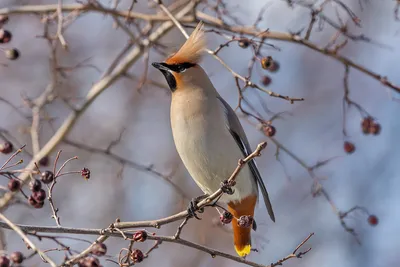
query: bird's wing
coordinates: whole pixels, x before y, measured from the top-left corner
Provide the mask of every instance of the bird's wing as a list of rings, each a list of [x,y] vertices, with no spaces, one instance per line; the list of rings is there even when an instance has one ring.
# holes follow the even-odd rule
[[[222,104],[226,117],[226,125],[231,134],[244,155],[247,157],[252,151],[244,131],[236,114],[230,106],[222,97],[218,96],[218,98]],[[267,209],[271,220],[275,222],[275,218],[271,203],[268,194],[267,190],[260,174],[258,170],[254,159],[248,163],[254,179],[260,187],[264,200]]]

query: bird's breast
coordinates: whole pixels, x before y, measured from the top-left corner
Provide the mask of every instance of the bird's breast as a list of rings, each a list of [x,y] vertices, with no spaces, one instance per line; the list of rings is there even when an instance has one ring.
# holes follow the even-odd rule
[[[173,135],[176,148],[186,168],[203,192],[210,194],[214,192],[220,188],[221,182],[229,178],[237,166],[239,159],[243,158],[243,154],[227,128],[223,110],[216,98],[210,98],[193,94],[192,97],[174,95],[171,107],[171,122]],[[225,195],[222,201],[239,200],[255,192],[254,186],[249,168],[246,166],[239,174],[236,179],[235,194],[230,196]]]

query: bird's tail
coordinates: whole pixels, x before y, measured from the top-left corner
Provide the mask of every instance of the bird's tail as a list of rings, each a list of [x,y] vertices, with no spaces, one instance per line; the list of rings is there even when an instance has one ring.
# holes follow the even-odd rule
[[[240,257],[246,256],[246,255],[250,254],[251,248],[251,229],[252,229],[251,225],[248,227],[238,226],[238,219],[242,216],[254,216],[254,211],[257,200],[257,195],[251,195],[241,200],[239,203],[234,203],[232,202],[228,203],[228,210],[233,216],[232,224],[234,236],[234,246],[237,253]]]

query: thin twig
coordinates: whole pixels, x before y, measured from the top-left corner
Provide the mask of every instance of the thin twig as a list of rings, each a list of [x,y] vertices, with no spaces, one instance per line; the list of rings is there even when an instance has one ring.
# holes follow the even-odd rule
[[[23,240],[31,247],[31,249],[38,253],[43,260],[51,265],[51,266],[56,267],[57,267],[53,260],[40,250],[26,235],[17,225],[12,222],[6,217],[1,213],[0,214],[0,218],[14,231],[19,235],[20,235]]]

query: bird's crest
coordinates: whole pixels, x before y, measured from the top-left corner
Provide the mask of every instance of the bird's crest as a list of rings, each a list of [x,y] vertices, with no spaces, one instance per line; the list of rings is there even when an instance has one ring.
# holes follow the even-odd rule
[[[190,36],[182,46],[176,53],[172,55],[165,61],[167,64],[171,64],[190,63],[196,64],[200,61],[202,53],[206,45],[206,41],[203,28],[204,24],[203,22],[199,22],[195,29]]]

